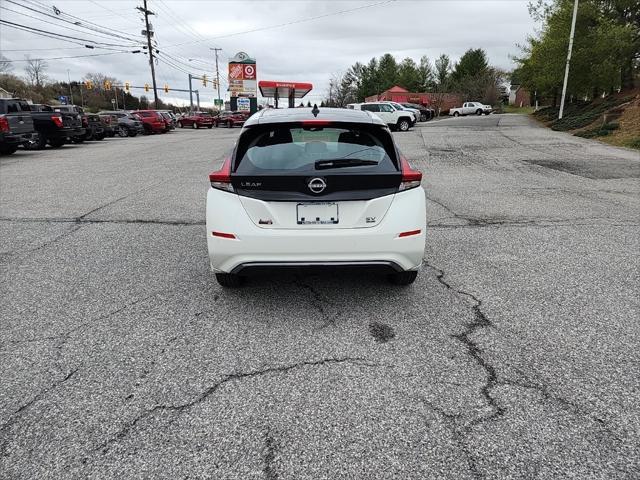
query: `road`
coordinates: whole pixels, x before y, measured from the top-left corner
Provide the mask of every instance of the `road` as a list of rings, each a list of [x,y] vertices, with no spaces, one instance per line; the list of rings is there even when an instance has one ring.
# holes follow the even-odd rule
[[[254,278],[240,290],[221,290],[208,268],[203,224],[208,172],[220,165],[240,130],[182,130],[161,136],[114,139],[41,152],[22,152],[0,159],[1,332],[0,353],[0,477],[4,479],[65,478],[374,479],[561,478],[630,479],[640,477],[640,337],[639,333],[640,159],[638,153],[546,130],[520,115],[436,120],[395,136],[402,150],[424,172],[429,224],[424,268],[413,286],[393,287],[374,275],[295,272]]]

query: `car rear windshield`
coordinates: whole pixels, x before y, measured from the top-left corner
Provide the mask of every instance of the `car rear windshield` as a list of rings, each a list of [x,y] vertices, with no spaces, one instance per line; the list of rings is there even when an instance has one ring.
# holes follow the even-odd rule
[[[346,126],[337,126],[325,127],[268,125],[270,126],[253,127],[245,132],[240,139],[236,153],[236,174],[243,175],[276,174],[310,174],[328,170],[349,173],[397,172],[395,150],[390,134],[382,128],[362,128]]]

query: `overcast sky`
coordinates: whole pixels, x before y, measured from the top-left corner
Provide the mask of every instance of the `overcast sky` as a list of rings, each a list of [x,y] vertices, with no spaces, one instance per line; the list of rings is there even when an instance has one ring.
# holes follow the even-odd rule
[[[158,84],[187,89],[187,72],[211,77],[216,69],[212,47],[220,47],[220,72],[226,77],[227,59],[240,50],[257,59],[258,79],[312,82],[315,88],[308,97],[313,102],[326,97],[330,74],[343,72],[356,61],[364,62],[388,52],[399,59],[410,57],[417,61],[425,53],[432,61],[443,52],[455,61],[469,48],[485,48],[492,65],[506,69],[514,67],[510,56],[519,52],[517,45],[534,33],[535,24],[528,14],[527,0],[484,1],[480,0],[365,0],[361,1],[321,0],[242,1],[198,0],[148,0],[148,8],[156,14],[152,19],[159,50],[166,56],[156,68]],[[134,50],[144,44],[142,15],[135,9],[143,0],[0,0],[0,17],[4,20],[74,37],[127,46],[109,48]],[[69,69],[72,80],[80,80],[86,72],[101,72],[136,85],[151,83],[147,57],[139,53],[118,53],[103,56],[49,60],[48,74],[51,78],[65,80]],[[37,59],[113,52],[107,50],[91,50],[76,44],[41,36],[0,25],[0,51],[11,60],[22,60],[26,53]],[[74,21],[87,21],[118,32],[118,36],[141,40],[137,47],[130,41],[102,33],[98,36],[77,25],[61,22],[58,17]],[[175,103],[188,104],[188,94],[160,92],[161,98]],[[202,105],[210,105],[216,95],[212,87],[199,87]],[[50,18],[19,5],[49,12],[58,18]],[[23,63],[15,63],[14,73],[23,75]],[[63,13],[59,17],[54,12],[54,6]]]

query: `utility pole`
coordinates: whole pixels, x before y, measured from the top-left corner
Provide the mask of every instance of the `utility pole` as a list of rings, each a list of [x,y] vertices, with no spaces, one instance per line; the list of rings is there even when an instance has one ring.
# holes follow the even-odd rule
[[[199,90],[195,90],[197,101],[197,111],[200,111],[200,101]]]
[[[193,112],[193,100],[192,81],[192,75],[188,73],[189,85],[190,105],[190,112]]]
[[[117,87],[114,86],[115,92],[115,96],[114,94],[115,101],[116,111],[119,110],[118,103]]]
[[[561,100],[559,115],[559,119],[563,119],[563,114],[566,94],[570,64],[571,57],[575,31],[575,27],[578,8],[578,4],[579,0],[575,0],[574,5],[572,21],[566,64],[564,78]]]
[[[219,74],[218,57],[218,52],[222,50],[221,48],[210,48],[210,50],[214,50],[215,54],[216,62],[216,76],[217,88],[218,104],[218,108],[220,108],[221,95],[220,94],[220,78]]]
[[[154,13],[147,9],[147,0],[143,0],[144,7],[137,7],[137,9],[143,13],[145,18],[145,29],[144,34],[146,34],[149,58],[149,61],[151,69],[153,87],[154,95],[154,100],[155,108],[158,109],[159,107],[157,88],[155,73],[154,58],[153,53],[153,49],[151,41],[151,36],[153,35],[153,31],[150,30],[150,26],[148,18],[149,15],[154,15]]]

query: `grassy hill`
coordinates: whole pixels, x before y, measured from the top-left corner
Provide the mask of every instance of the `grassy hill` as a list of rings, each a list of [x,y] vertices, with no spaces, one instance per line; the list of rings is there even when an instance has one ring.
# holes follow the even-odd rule
[[[532,115],[537,119],[554,130],[568,132],[586,138],[595,138],[614,145],[640,149],[640,91],[611,95],[604,98],[600,98],[592,102],[571,104],[565,107],[563,119],[558,120],[558,108],[547,107],[539,110]]]

